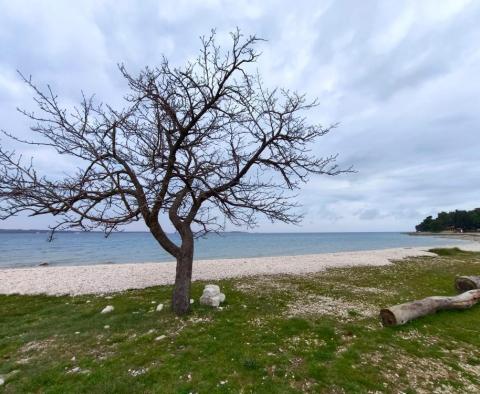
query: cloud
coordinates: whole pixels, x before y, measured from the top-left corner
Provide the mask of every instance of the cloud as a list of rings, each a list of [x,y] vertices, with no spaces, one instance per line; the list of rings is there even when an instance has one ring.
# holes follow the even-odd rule
[[[49,83],[68,106],[78,101],[82,90],[87,94],[95,93],[99,100],[120,106],[127,87],[116,67],[122,61],[133,72],[147,65],[156,65],[163,53],[175,64],[182,64],[198,52],[198,37],[216,27],[221,40],[225,40],[228,32],[238,26],[247,34],[254,33],[269,40],[261,46],[263,54],[258,67],[267,84],[304,91],[311,97],[318,97],[321,105],[309,118],[325,124],[340,121],[340,127],[313,146],[314,153],[325,155],[339,152],[342,165],[354,165],[358,173],[334,178],[312,177],[299,196],[306,219],[299,228],[260,222],[262,231],[369,231],[410,229],[426,215],[442,210],[480,206],[479,112],[478,107],[480,52],[480,3],[473,1],[356,1],[352,0],[287,2],[283,1],[141,1],[84,1],[80,3],[49,1],[0,1],[0,43],[2,50],[0,61],[0,127],[22,136],[30,136],[29,123],[15,111],[15,107],[34,108],[30,93],[19,81],[16,69],[32,75],[42,85]],[[66,158],[52,158],[47,150],[24,150],[25,155],[33,155],[40,170],[47,173],[69,171],[75,165]],[[17,217],[2,223],[1,227],[45,227],[53,219]],[[0,144],[12,144],[2,138]]]

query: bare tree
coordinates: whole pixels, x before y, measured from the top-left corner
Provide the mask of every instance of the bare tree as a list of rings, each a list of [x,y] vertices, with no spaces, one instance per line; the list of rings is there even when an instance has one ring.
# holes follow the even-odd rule
[[[144,220],[154,238],[177,262],[172,304],[175,314],[188,313],[195,238],[211,231],[221,231],[228,220],[235,225],[254,226],[256,214],[262,214],[272,221],[296,223],[302,218],[296,211],[293,191],[312,174],[336,175],[344,172],[335,163],[336,156],[317,158],[307,149],[310,143],[329,132],[332,127],[309,124],[304,116],[305,111],[315,108],[317,102],[307,102],[304,95],[280,89],[268,90],[264,86],[259,75],[248,70],[260,57],[254,46],[261,40],[254,36],[245,37],[237,31],[231,34],[232,44],[230,50],[223,50],[215,43],[215,33],[201,39],[202,47],[198,57],[181,68],[171,66],[165,57],[157,68],[146,68],[137,76],[132,76],[122,64],[120,70],[129,85],[130,93],[125,98],[125,109],[116,110],[84,96],[79,106],[70,110],[64,109],[50,87],[42,91],[28,78],[21,76],[33,90],[39,109],[38,114],[20,110],[35,123],[31,129],[39,136],[39,140],[22,140],[10,133],[3,132],[18,142],[51,147],[59,154],[72,156],[79,164],[78,170],[63,179],[50,179],[37,173],[30,161],[26,163],[12,151],[0,148],[0,196],[1,218],[5,219],[26,211],[32,216],[50,214],[59,218],[52,230],[74,228],[88,230],[101,227],[107,234],[131,222]],[[181,243],[177,245],[163,229],[164,217],[169,219],[181,237]]]

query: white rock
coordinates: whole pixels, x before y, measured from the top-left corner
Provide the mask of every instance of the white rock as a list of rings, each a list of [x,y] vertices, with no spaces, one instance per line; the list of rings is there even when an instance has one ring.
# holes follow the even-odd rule
[[[75,332],[76,336],[77,335],[81,333],[78,331]]]
[[[214,296],[202,295],[202,297],[200,297],[200,304],[205,305],[216,307],[218,307],[220,304],[220,298],[218,295]]]
[[[156,308],[156,311],[159,312],[163,310],[163,306],[165,305],[161,304],[158,304]]]
[[[0,377],[0,386],[4,385],[5,381],[3,377]]]
[[[194,299],[190,299],[190,304],[194,304]]]
[[[110,329],[110,325],[106,325],[105,324],[104,329]]]
[[[217,285],[210,284],[205,286],[202,296],[200,298],[200,302],[202,305],[206,305],[210,306],[217,307],[219,306],[221,302],[224,302],[225,298],[224,294],[220,292],[220,287]]]
[[[101,312],[103,314],[109,313],[113,311],[114,309],[114,307],[110,305],[106,306]]]
[[[217,289],[209,288],[204,288],[202,296],[204,296],[211,297],[216,296],[221,293]]]
[[[159,341],[165,338],[167,336],[165,335],[161,335],[157,337],[156,336],[155,341]]]
[[[207,284],[206,286],[205,284],[205,289],[209,288],[212,289],[217,290],[215,291],[220,292],[220,287],[218,285],[212,284]]]

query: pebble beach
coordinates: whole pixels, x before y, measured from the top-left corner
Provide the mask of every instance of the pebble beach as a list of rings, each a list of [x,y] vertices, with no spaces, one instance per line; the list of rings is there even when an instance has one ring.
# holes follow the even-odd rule
[[[37,294],[60,295],[104,294],[161,285],[173,284],[175,273],[175,262],[157,263],[146,263],[133,264],[68,266],[54,266],[26,268],[10,268],[0,269],[0,294]],[[427,251],[433,246],[425,247],[397,248],[378,250],[314,254],[307,255],[211,260],[194,260],[193,280],[212,280],[259,275],[293,274],[302,275],[313,273],[336,267],[363,266],[379,266],[389,264],[393,261],[409,257],[434,255]],[[447,247],[460,247],[464,250],[480,251],[480,243],[474,242],[467,244],[457,245],[453,244]]]

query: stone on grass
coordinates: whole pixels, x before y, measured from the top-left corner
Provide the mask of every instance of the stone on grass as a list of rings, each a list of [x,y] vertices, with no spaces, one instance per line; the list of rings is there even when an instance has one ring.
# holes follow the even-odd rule
[[[163,306],[165,305],[161,304],[158,304],[156,308],[156,311],[159,312],[163,310]]]
[[[5,379],[4,378],[0,376],[0,386],[4,385],[5,381]]]
[[[212,289],[218,293],[216,294],[220,293],[220,287],[217,285],[211,284],[207,284],[205,287],[205,289]]]
[[[205,286],[202,296],[200,298],[200,304],[214,307],[218,307],[225,299],[225,295],[224,294],[220,292],[220,289],[218,285],[217,285],[210,284]]]
[[[114,307],[110,305],[106,306],[101,312],[103,314],[109,313],[113,311],[114,309]]]
[[[157,337],[156,336],[155,341],[159,341],[164,339],[165,337],[166,339],[166,335],[161,335]]]

